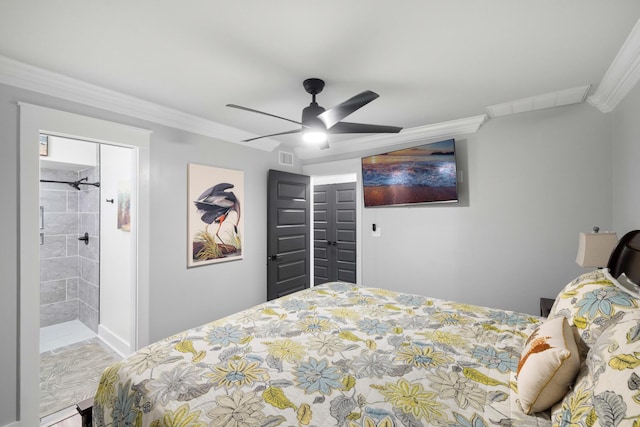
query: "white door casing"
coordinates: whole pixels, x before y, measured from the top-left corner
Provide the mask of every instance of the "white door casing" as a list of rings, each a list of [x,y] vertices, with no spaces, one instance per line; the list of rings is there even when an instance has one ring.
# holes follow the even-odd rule
[[[137,334],[132,337],[133,349],[148,344],[149,247],[149,161],[150,131],[80,115],[20,102],[19,171],[19,212],[20,216],[19,231],[19,296],[20,306],[19,323],[20,329],[18,378],[19,384],[18,402],[19,410],[17,427],[39,425],[39,293],[39,268],[33,268],[39,261],[39,133],[45,133],[51,135],[131,147],[134,151],[137,165],[137,191],[138,197],[136,257],[137,289],[135,304],[137,319]]]

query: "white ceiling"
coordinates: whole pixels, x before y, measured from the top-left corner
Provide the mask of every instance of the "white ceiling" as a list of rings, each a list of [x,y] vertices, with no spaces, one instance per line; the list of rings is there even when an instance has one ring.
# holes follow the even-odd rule
[[[593,93],[640,16],[640,3],[636,0],[482,0],[407,0],[392,2],[385,0],[326,0],[318,3],[300,0],[177,1],[173,0],[0,0],[0,55],[57,73],[158,104],[256,135],[291,130],[296,124],[225,107],[230,102],[297,120],[310,99],[301,82],[310,76],[325,79],[325,89],[317,99],[326,109],[364,90],[373,90],[382,96],[350,116],[347,121],[400,126],[409,129],[485,114],[488,106],[591,84]],[[296,146],[301,144],[298,135],[278,137],[281,144]],[[348,143],[350,138],[333,138],[333,147]]]

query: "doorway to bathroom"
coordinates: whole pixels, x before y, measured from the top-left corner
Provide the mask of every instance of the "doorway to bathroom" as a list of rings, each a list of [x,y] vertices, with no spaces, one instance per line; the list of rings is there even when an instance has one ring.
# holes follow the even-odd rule
[[[137,200],[136,218],[132,218],[131,236],[134,240],[135,250],[132,259],[135,264],[137,283],[136,294],[132,295],[132,330],[130,348],[134,350],[149,343],[149,264],[150,172],[150,145],[152,132],[146,129],[19,101],[19,146],[19,274],[18,278],[19,300],[19,332],[18,368],[16,372],[18,403],[18,416],[21,425],[34,426],[41,424],[40,413],[40,325],[39,304],[40,300],[39,237],[39,180],[40,176],[39,135],[44,134],[132,148],[134,156],[134,165]],[[53,424],[52,419],[46,419],[45,424]],[[103,253],[101,271],[105,269]]]
[[[40,307],[40,418],[55,417],[94,395],[102,370],[131,352],[135,323],[135,309],[132,299],[136,289],[135,259],[136,199],[134,152],[133,148],[45,134],[40,134]]]

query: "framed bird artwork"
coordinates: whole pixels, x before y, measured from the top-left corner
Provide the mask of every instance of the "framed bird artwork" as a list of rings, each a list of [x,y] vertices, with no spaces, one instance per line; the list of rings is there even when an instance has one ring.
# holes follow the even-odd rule
[[[234,260],[239,260],[243,258],[243,217],[241,213],[244,201],[244,172],[240,171],[195,164],[188,164],[188,201],[188,246],[187,267],[193,267]]]

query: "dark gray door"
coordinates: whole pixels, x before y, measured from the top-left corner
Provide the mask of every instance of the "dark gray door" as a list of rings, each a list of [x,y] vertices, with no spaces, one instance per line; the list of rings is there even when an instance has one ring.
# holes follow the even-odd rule
[[[352,283],[356,283],[356,183],[347,183],[318,185],[314,186],[314,285],[338,280]]]
[[[280,297],[302,289],[310,287],[310,180],[309,176],[299,175],[270,169],[268,177],[267,260],[268,272],[267,295],[268,300]]]

